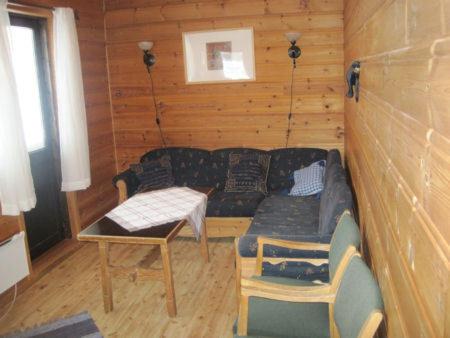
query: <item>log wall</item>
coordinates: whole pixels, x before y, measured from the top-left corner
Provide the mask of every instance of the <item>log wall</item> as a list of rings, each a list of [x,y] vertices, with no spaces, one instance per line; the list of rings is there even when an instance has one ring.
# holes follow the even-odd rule
[[[336,148],[343,150],[344,131],[343,72],[343,1],[311,0],[307,1],[289,0],[252,0],[248,1],[228,0],[187,0],[106,0],[105,24],[106,28],[109,77],[111,89],[116,148],[119,168],[124,169],[148,150],[162,145],[154,120],[155,114],[151,98],[150,83],[137,42],[147,40],[155,42],[153,52],[157,59],[153,72],[157,104],[162,117],[162,126],[168,145],[200,147],[210,149],[234,146],[254,147],[266,149],[284,147],[286,139],[287,117],[289,109],[291,62],[287,55],[289,45],[284,36],[286,31],[296,30],[302,33],[299,43],[303,51],[295,74],[293,128],[288,146]],[[240,83],[193,85],[185,85],[182,40],[182,32],[241,27],[254,27],[256,81]]]
[[[354,60],[361,60],[361,98],[359,104],[346,99],[345,134],[346,157],[356,192],[365,241],[366,257],[370,261],[382,288],[387,316],[384,329],[389,337],[450,337],[449,261],[450,255],[450,77],[450,1],[408,0],[380,0],[368,1],[348,0],[345,5],[345,62],[347,66]]]
[[[66,0],[66,5],[72,7],[77,11],[79,18],[77,22],[86,102],[90,153],[92,185],[86,190],[78,193],[78,202],[81,226],[86,226],[117,205],[117,193],[111,182],[112,177],[117,173],[112,119],[111,112],[105,44],[104,11],[104,5],[102,0],[87,1],[79,0]]]

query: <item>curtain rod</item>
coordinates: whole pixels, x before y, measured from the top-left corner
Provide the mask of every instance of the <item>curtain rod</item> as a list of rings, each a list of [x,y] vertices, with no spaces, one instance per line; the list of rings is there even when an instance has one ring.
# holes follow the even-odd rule
[[[7,0],[7,6],[9,5],[16,6],[20,6],[26,8],[33,8],[37,9],[51,11],[52,13],[55,9],[55,7],[48,6],[42,5],[36,5],[26,1],[9,0],[8,2]],[[80,16],[78,11],[77,9],[73,9],[75,20],[78,21],[80,20]]]
[[[33,4],[26,1],[22,1],[10,0],[6,2],[8,3],[7,4],[23,6],[38,8],[50,10],[54,11],[53,10],[56,8],[54,7],[37,4]]]

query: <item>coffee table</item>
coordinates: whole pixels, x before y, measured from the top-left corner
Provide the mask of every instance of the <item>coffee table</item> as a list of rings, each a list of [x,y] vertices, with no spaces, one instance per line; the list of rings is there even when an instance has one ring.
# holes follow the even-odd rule
[[[177,312],[169,248],[169,242],[175,238],[179,232],[188,222],[182,220],[133,232],[127,231],[118,224],[107,217],[104,217],[86,228],[78,234],[78,241],[97,242],[99,250],[104,308],[105,312],[107,313],[113,310],[112,276],[131,276],[154,280],[164,281],[166,290],[166,304],[168,313],[170,317],[176,316]],[[159,245],[162,261],[163,269],[149,269],[136,266],[132,267],[128,267],[114,266],[110,264],[109,253],[109,249],[110,243],[148,245]],[[201,233],[200,242],[201,253],[206,262],[209,262],[209,256],[207,238],[206,224],[203,224]],[[192,188],[209,196],[213,193],[214,188]]]

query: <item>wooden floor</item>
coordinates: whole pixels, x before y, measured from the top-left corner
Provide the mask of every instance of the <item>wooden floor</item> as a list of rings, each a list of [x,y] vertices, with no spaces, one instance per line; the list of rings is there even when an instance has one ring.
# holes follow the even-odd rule
[[[0,335],[85,311],[89,311],[104,337],[230,337],[233,323],[237,314],[234,285],[234,253],[232,239],[213,239],[209,240],[210,263],[206,264],[202,258],[199,245],[192,239],[178,238],[170,244],[178,313],[177,317],[170,319],[167,314],[165,304],[165,292],[163,283],[154,281],[141,281],[131,282],[125,279],[113,279],[114,311],[108,314],[104,314],[100,282],[100,275],[97,248],[96,244],[84,244],[77,250],[47,273],[23,293],[19,295],[12,310],[0,324]],[[161,266],[160,258],[149,252],[149,246],[112,245],[111,252],[112,263],[126,266],[141,261],[143,265]],[[0,318],[4,311],[8,304],[0,304]]]

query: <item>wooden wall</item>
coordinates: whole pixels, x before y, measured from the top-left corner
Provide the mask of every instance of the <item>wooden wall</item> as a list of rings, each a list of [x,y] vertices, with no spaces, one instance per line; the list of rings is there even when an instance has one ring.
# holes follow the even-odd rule
[[[83,75],[87,113],[91,167],[92,184],[90,188],[77,194],[81,225],[85,226],[116,205],[116,192],[111,183],[111,179],[116,173],[116,166],[108,83],[106,63],[105,38],[103,7],[103,0],[88,1],[78,0],[28,0],[20,2],[32,5],[70,7],[75,9],[78,17],[77,24]],[[17,218],[0,217],[0,240],[18,231]]]
[[[81,222],[82,226],[86,226],[117,205],[116,191],[112,184],[112,177],[117,174],[112,120],[105,46],[104,9],[103,0],[88,1],[78,0],[66,0],[67,5],[77,10],[79,18],[78,29],[86,102],[90,152],[92,186],[86,190],[78,193],[78,200]]]
[[[289,145],[310,147],[343,148],[343,108],[343,4],[341,0],[251,0],[247,1],[229,0],[106,0],[105,20],[107,37],[107,48],[118,166],[123,169],[148,150],[161,145],[154,119],[154,113],[150,93],[150,84],[137,42],[144,40],[153,41],[157,62],[153,69],[157,102],[162,115],[162,126],[169,145],[201,147],[210,149],[232,146],[267,148],[284,147],[289,107],[289,90],[291,62],[287,55],[289,45],[284,36],[286,31],[297,30],[303,34],[299,42],[303,52],[295,75],[293,129]],[[255,43],[256,82],[221,84],[185,85],[182,43],[182,32],[253,26]]]
[[[369,1],[347,0],[345,6],[345,65],[356,59],[362,60],[361,77],[361,99],[358,104],[346,99],[345,134],[346,157],[356,191],[367,251],[383,291],[387,316],[385,331],[391,337],[450,337],[449,259],[450,255],[450,19],[450,0],[377,0]]]

